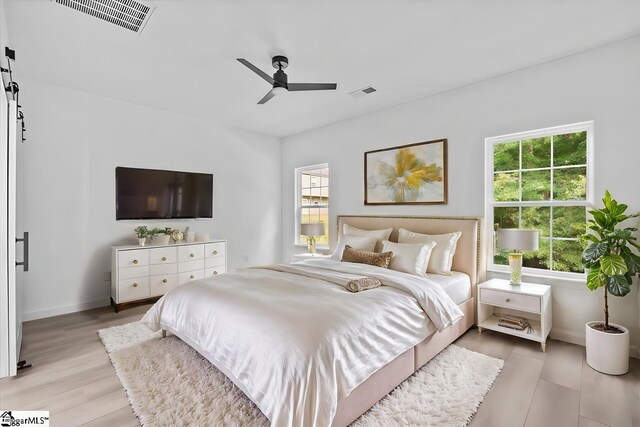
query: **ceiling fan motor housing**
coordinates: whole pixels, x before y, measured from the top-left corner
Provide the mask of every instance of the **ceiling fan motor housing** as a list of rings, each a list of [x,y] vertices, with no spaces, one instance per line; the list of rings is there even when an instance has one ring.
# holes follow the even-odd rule
[[[281,87],[288,88],[288,78],[285,72],[281,70],[277,70],[274,74],[273,76],[274,82],[273,87]]]

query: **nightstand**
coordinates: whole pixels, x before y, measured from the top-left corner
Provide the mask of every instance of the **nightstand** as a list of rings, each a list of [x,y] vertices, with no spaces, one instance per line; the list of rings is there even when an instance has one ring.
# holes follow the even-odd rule
[[[538,284],[523,283],[519,286],[512,286],[508,280],[498,279],[492,279],[477,286],[478,299],[478,330],[481,334],[483,329],[488,329],[542,343],[541,344],[542,351],[545,352],[547,338],[552,325],[551,292],[550,286]],[[505,327],[497,324],[501,315],[511,315],[526,318],[533,329],[533,332],[521,331]]]
[[[332,256],[329,254],[323,254],[315,253],[317,254],[304,253],[300,253],[298,254],[294,254],[291,260],[291,262],[300,261],[307,259],[328,259]]]

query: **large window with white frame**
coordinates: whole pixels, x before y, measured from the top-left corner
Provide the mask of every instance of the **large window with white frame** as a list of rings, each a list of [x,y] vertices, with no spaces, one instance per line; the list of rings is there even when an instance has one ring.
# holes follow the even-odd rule
[[[578,238],[586,229],[587,208],[593,204],[593,121],[489,138],[486,139],[486,187],[485,191],[486,219],[492,235],[495,228],[515,228],[536,229],[540,231],[539,250],[535,252],[524,252],[523,273],[557,276],[568,276],[585,273],[581,261],[582,247]],[[508,271],[507,251],[495,249],[495,244],[489,244],[489,269],[496,271]]]
[[[300,224],[305,223],[315,223],[322,222],[325,226],[325,234],[316,240],[318,246],[323,247],[328,247],[329,241],[329,168],[328,164],[321,164],[317,165],[295,168],[296,186],[296,205],[295,244],[306,244],[306,240],[300,233]]]

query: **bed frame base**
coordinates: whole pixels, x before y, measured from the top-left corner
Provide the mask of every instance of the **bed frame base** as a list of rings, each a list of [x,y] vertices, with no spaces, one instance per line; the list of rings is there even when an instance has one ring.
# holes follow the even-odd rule
[[[464,317],[456,324],[440,332],[436,332],[414,347],[406,351],[372,375],[345,398],[338,402],[336,414],[331,427],[341,427],[349,425],[405,380],[468,330],[474,324],[475,306],[473,297],[458,306],[464,313]]]

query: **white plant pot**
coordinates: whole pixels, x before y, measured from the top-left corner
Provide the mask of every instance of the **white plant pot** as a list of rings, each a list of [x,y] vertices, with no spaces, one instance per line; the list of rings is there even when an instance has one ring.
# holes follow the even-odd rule
[[[587,323],[585,327],[586,349],[586,361],[589,366],[598,371],[606,374],[615,375],[622,375],[628,372],[630,336],[629,330],[621,325],[609,323],[612,326],[616,326],[625,332],[620,334],[608,333],[596,330],[590,326],[594,324],[603,323],[602,321],[593,321]]]
[[[154,238],[154,243],[158,245],[168,245],[170,240],[170,236],[168,235],[159,235],[155,237]]]
[[[145,246],[146,242],[146,238],[138,238],[139,247],[140,246]]]

